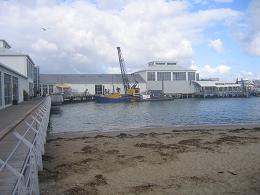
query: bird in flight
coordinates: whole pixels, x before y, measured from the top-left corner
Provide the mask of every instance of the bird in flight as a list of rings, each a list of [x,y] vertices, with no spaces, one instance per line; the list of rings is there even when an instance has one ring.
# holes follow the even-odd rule
[[[44,31],[48,30],[46,28],[42,28],[43,32]]]

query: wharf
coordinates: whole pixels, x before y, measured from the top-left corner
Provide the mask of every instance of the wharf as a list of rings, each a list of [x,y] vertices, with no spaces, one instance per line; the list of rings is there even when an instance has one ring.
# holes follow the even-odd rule
[[[42,98],[36,98],[34,99],[20,103],[21,104],[11,106],[4,109],[0,110],[0,138],[3,136],[14,126],[21,120],[38,104],[44,99]]]
[[[95,96],[93,95],[75,95],[71,96],[64,96],[63,99],[64,99],[63,103],[71,103],[84,102],[95,101]]]
[[[43,145],[45,142],[47,126],[49,120],[50,98],[37,98],[0,110],[0,195],[11,194],[38,194],[38,170],[40,170],[42,165],[41,156],[44,150]]]

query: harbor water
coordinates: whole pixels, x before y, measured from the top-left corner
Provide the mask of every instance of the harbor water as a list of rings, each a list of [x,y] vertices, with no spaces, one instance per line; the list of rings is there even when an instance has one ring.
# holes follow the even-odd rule
[[[50,133],[79,132],[86,131],[90,132],[97,131],[107,132],[108,131],[118,131],[143,128],[166,127],[192,125],[223,124],[260,123],[260,98],[252,97],[250,98],[236,98],[202,99],[177,99],[173,101],[155,102],[117,103],[119,104],[100,104],[93,102],[72,104],[62,105],[60,114],[51,115]]]

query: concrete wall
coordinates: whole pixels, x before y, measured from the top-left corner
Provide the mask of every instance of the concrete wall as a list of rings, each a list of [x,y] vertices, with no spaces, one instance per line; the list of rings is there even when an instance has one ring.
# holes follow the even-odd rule
[[[163,81],[163,82],[164,93],[173,94],[190,94],[195,93],[195,87],[193,83],[189,81]],[[148,81],[147,84],[147,90],[162,90],[162,81]]]
[[[145,71],[141,71],[135,74],[139,74],[146,82],[147,80],[147,72]]]
[[[123,84],[101,84],[97,83],[99,84],[65,84],[71,87],[72,92],[77,93],[82,93],[86,91],[87,88],[88,90],[88,91],[91,95],[95,95],[95,85],[103,85],[105,90],[106,89],[109,90],[111,94],[113,91],[113,85],[114,87],[115,92],[117,88],[119,88],[121,89],[121,93],[124,93],[124,89]],[[146,91],[146,84],[144,83],[140,83],[136,86],[140,88],[140,91],[141,93]],[[59,92],[57,88],[54,89],[55,92]],[[132,85],[134,84],[129,84]]]
[[[0,62],[4,64],[8,67],[23,75],[27,77],[27,57],[25,56],[1,56],[0,54]]]

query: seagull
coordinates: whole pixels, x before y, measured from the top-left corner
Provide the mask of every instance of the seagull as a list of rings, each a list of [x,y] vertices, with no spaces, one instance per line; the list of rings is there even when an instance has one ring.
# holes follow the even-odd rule
[[[48,30],[46,28],[42,28],[43,32],[44,31]]]

